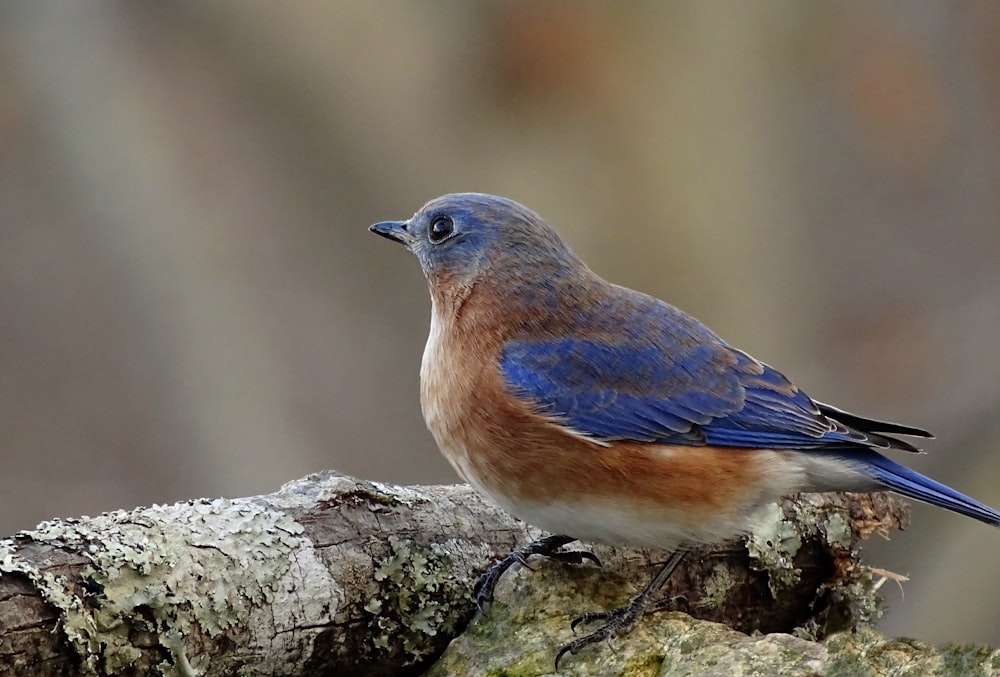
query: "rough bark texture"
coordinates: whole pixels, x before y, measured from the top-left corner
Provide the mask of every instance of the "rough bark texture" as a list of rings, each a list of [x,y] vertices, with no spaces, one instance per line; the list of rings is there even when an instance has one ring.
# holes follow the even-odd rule
[[[620,605],[645,581],[665,553],[595,547],[604,566],[562,566],[543,561],[532,571],[512,571],[502,580],[489,612],[473,620],[470,584],[488,562],[539,534],[480,500],[467,486],[393,487],[324,472],[293,482],[271,495],[233,500],[204,500],[111,513],[94,518],[50,521],[0,542],[0,675],[154,674],[213,675],[430,674],[434,675],[543,674],[551,671],[556,649],[572,638],[568,623],[576,614]],[[564,659],[563,674],[846,674],[878,674],[889,665],[905,665],[922,673],[961,665],[964,675],[1000,667],[997,652],[977,648],[939,650],[917,643],[887,641],[870,631],[840,632],[866,626],[879,617],[878,576],[857,561],[856,546],[861,537],[905,526],[906,509],[887,495],[809,495],[787,499],[762,520],[762,527],[751,539],[693,553],[672,579],[667,594],[683,595],[677,607],[692,614],[664,613],[648,616],[632,634]],[[789,634],[745,635],[752,631]]]

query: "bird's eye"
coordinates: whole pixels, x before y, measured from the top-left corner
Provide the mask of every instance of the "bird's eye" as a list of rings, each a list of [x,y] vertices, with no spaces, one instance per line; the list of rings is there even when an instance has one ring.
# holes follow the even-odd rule
[[[433,219],[428,228],[428,236],[431,243],[438,243],[449,237],[454,232],[454,225],[452,219],[446,216],[440,216]]]

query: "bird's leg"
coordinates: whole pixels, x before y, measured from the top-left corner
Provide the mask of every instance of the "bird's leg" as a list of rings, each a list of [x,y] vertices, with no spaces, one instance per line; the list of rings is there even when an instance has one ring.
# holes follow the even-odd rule
[[[606,621],[603,625],[593,632],[577,639],[561,648],[555,658],[555,667],[557,672],[560,659],[567,653],[574,654],[588,645],[630,632],[646,612],[661,609],[664,605],[652,599],[656,592],[660,589],[680,563],[686,553],[686,549],[677,549],[645,588],[630,602],[626,605],[608,612],[591,612],[579,617],[572,622],[573,630],[579,625],[599,621]]]
[[[576,540],[572,537],[559,535],[549,535],[533,541],[512,551],[509,555],[491,565],[479,578],[473,590],[478,609],[483,612],[492,599],[495,586],[507,569],[516,564],[530,568],[527,563],[527,558],[532,555],[540,555],[566,563],[581,564],[587,559],[601,566],[599,559],[590,551],[560,551],[561,547]]]

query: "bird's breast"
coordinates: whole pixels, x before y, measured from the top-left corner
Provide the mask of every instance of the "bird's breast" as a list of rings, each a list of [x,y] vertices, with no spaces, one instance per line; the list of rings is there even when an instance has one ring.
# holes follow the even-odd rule
[[[425,422],[441,452],[462,478],[474,486],[478,484],[468,458],[469,417],[470,394],[475,388],[475,370],[470,369],[470,360],[459,337],[455,335],[453,318],[446,317],[435,307],[432,313],[429,333],[421,364],[421,406]]]
[[[513,397],[506,388],[499,368],[498,357],[502,340],[499,336],[462,325],[454,313],[442,312],[435,306],[421,365],[421,404],[425,422],[441,452],[461,477],[479,491],[502,503],[502,497],[513,490],[511,483],[527,469],[522,467],[525,447],[538,447],[539,436],[562,436],[555,427],[532,416],[526,404]]]

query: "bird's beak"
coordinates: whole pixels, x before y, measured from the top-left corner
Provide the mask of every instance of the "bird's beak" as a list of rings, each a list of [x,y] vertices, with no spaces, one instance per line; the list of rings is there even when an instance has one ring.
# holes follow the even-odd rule
[[[409,248],[415,239],[408,229],[409,221],[386,221],[373,224],[369,228],[370,231],[383,237],[400,243]]]

